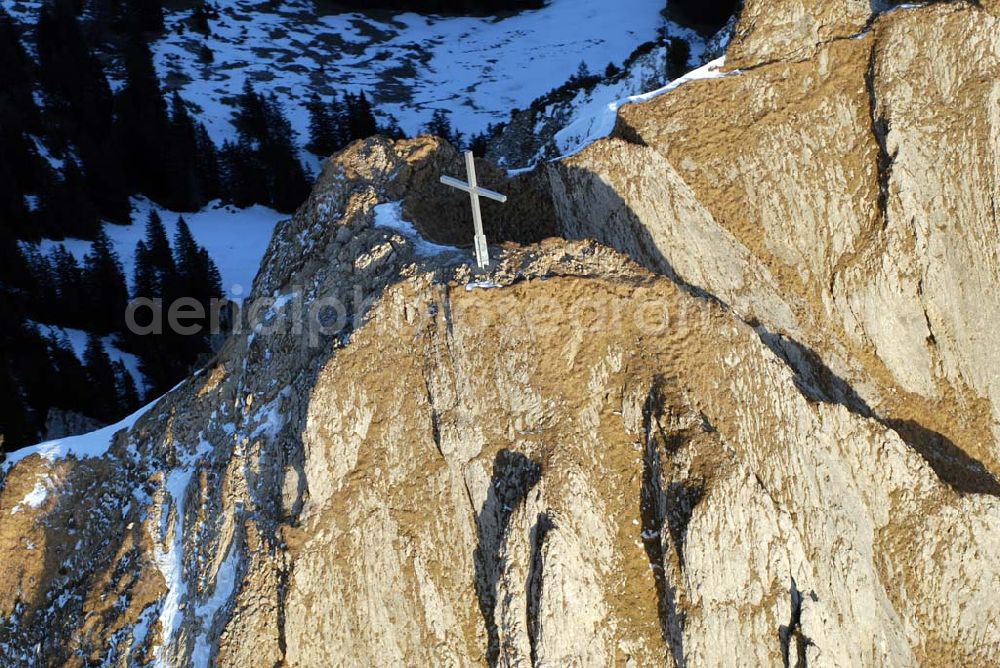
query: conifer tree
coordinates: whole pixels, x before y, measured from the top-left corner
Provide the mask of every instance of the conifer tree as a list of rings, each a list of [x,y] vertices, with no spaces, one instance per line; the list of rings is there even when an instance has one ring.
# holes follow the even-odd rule
[[[55,322],[57,317],[57,308],[58,296],[52,268],[47,258],[41,254],[37,246],[31,245],[23,248],[15,246],[17,254],[4,263],[14,269],[14,280],[6,280],[0,275],[0,280],[23,289],[27,299],[21,308],[27,316],[40,322]]]
[[[92,333],[88,335],[84,358],[85,371],[90,388],[91,405],[88,415],[104,422],[111,422],[119,415],[118,388],[114,368],[101,340],[96,334]]]
[[[0,452],[11,451],[25,444],[31,440],[28,410],[17,381],[7,363],[6,356],[0,356],[0,435],[2,442]],[[4,458],[0,454],[0,462]]]
[[[180,217],[177,223],[177,230],[174,242],[175,261],[178,277],[185,287],[184,294],[195,298],[204,304],[207,310],[210,299],[222,297],[221,277],[215,264],[204,247],[197,244],[184,218]]]
[[[42,7],[36,32],[40,79],[46,94],[47,136],[57,149],[74,146],[82,163],[83,173],[81,180],[85,185],[87,196],[100,213],[112,220],[124,223],[128,221],[128,205],[125,178],[121,169],[118,143],[112,140],[113,97],[100,61],[93,55],[84,38],[71,0],[54,0]],[[64,180],[75,178],[64,173]],[[62,224],[61,218],[49,223]]]
[[[196,211],[206,201],[204,195],[199,172],[196,166],[198,162],[198,140],[196,128],[179,93],[175,90],[171,97],[170,133],[167,142],[165,174],[169,191],[168,196],[171,208],[183,211]]]
[[[174,259],[180,293],[187,297],[201,298],[201,296],[197,280],[198,251],[199,247],[182,215],[178,218],[174,240]]]
[[[129,199],[130,194],[121,162],[121,151],[114,137],[108,137],[99,143],[86,136],[78,139],[76,146],[84,166],[86,190],[94,208],[102,217],[119,224],[129,224],[131,211]]]
[[[87,297],[82,278],[82,272],[77,259],[61,244],[52,251],[50,262],[53,268],[57,297],[57,310],[55,322],[69,327],[84,328],[87,324]]]
[[[53,0],[42,7],[36,31],[40,79],[46,90],[49,111],[65,138],[73,140],[84,134],[96,141],[104,139],[109,134],[112,115],[112,98],[110,89],[100,63],[88,48],[78,22],[72,0]]]
[[[389,116],[386,122],[378,126],[377,134],[387,137],[394,140],[406,139],[406,134],[400,126],[396,118],[390,115]]]
[[[68,159],[64,164],[62,178],[47,185],[42,191],[41,209],[36,219],[42,234],[51,238],[60,239],[67,237],[86,239],[93,239],[100,228],[99,215],[88,194],[84,175],[74,161]]]
[[[203,287],[203,294],[210,299],[221,299],[225,296],[221,273],[216,264],[206,249],[202,246],[199,250],[199,282]]]
[[[129,299],[123,271],[118,257],[107,234],[102,229],[92,245],[91,251],[85,256],[84,267],[84,282],[90,301],[90,330],[105,333],[124,330],[124,314]]]
[[[121,360],[114,360],[113,365],[116,378],[117,390],[116,396],[119,408],[119,415],[125,415],[130,414],[140,407],[142,398],[140,397],[133,377]]]
[[[197,162],[196,166],[204,203],[220,198],[222,194],[220,178],[220,161],[218,151],[207,130],[203,124],[197,123],[195,130],[195,135]]]
[[[484,132],[482,133],[474,134],[469,141],[468,150],[472,151],[476,157],[484,157],[488,149],[489,135]]]
[[[151,299],[157,297],[159,291],[158,286],[157,273],[153,266],[148,248],[141,239],[136,245],[132,295],[136,298],[144,298]]]
[[[241,93],[237,99],[237,107],[233,114],[233,123],[240,137],[244,137],[252,141],[260,141],[267,133],[267,115],[264,98],[255,91],[252,84],[248,78],[245,82]]]
[[[48,343],[40,334],[36,326],[25,322],[12,308],[4,292],[0,290],[0,373],[4,378],[0,383],[9,382],[7,391],[0,389],[0,393],[14,403],[14,407],[0,406],[0,433],[5,435],[4,447],[11,448],[39,440],[41,428],[51,402],[51,394],[60,386],[50,360]],[[11,430],[9,421],[17,422],[16,428]]]
[[[211,32],[209,23],[210,13],[207,8],[204,0],[198,0],[193,11],[191,21],[192,29],[197,32],[203,35],[209,35]]]
[[[445,139],[455,147],[462,148],[463,138],[462,133],[453,129],[448,112],[442,109],[434,110],[431,119],[425,127],[425,131],[429,134],[437,136]]]
[[[86,371],[67,339],[63,336],[57,337],[49,337],[48,354],[52,362],[53,372],[58,381],[51,389],[49,396],[49,405],[63,409],[75,411],[93,417],[94,409],[94,398]]]
[[[265,107],[267,115],[268,130],[260,147],[261,159],[268,167],[268,173],[271,190],[271,206],[279,211],[286,212],[294,211],[308,197],[309,185],[305,172],[298,157],[291,125],[283,114],[277,98],[273,94],[266,100]]]
[[[309,141],[307,148],[314,153],[323,156],[329,156],[339,149],[339,139],[337,131],[337,126],[339,119],[334,116],[331,106],[324,102],[317,94],[313,93],[306,105],[309,115]]]
[[[144,239],[150,265],[157,274],[157,280],[162,281],[164,277],[173,275],[176,269],[173,259],[173,255],[164,225],[160,216],[155,209],[151,209],[147,217]]]
[[[126,77],[124,86],[115,99],[115,128],[116,139],[122,148],[123,164],[132,191],[145,193],[153,200],[168,206],[176,204],[171,200],[175,185],[169,180],[166,138],[170,136],[170,124],[166,107],[152,61],[152,56],[141,34],[130,34],[122,51]]]
[[[236,204],[243,206],[256,202],[265,204],[283,212],[293,211],[308,195],[309,186],[295,147],[291,125],[285,117],[275,96],[264,97],[256,92],[248,80],[239,99],[233,120],[238,133],[238,142],[225,144],[222,152],[223,172],[226,176],[231,197]]]
[[[364,92],[359,95],[349,94],[345,95],[345,103],[348,120],[348,133],[350,141],[368,138],[378,133],[378,127],[371,106]]]
[[[329,114],[333,128],[331,132],[335,152],[340,150],[347,146],[352,140],[350,129],[350,122],[348,109],[344,98],[334,93],[331,97],[329,105]]]

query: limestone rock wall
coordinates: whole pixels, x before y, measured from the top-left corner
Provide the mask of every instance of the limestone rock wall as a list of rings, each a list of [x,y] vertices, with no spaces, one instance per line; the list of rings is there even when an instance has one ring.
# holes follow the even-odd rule
[[[1000,640],[994,593],[1000,591],[1000,451],[998,447],[998,189],[1000,32],[994,4],[948,3],[872,15],[857,3],[748,2],[729,64],[750,63],[724,78],[686,84],[660,99],[623,109],[614,136],[516,181],[482,170],[516,197],[500,228],[525,245],[503,244],[488,275],[473,275],[467,249],[427,250],[418,234],[442,244],[459,238],[456,201],[434,210],[436,175],[456,165],[455,151],[433,139],[359,142],[328,161],[309,201],[277,230],[245,308],[259,317],[228,339],[215,359],[139,416],[87,436],[50,443],[13,455],[0,472],[0,662],[4,665],[326,666],[333,665],[996,665]],[[418,232],[376,226],[375,206],[396,202]],[[539,239],[554,230],[576,240]]]
[[[801,60],[814,56],[818,47],[823,43],[852,36],[862,31],[873,12],[886,3],[876,0],[745,0],[727,56],[727,65],[731,68],[743,68],[781,60]]]
[[[996,326],[997,292],[997,140],[994,130],[998,37],[995,15],[966,3],[947,3],[885,12],[862,35],[820,43],[811,57],[789,57],[720,79],[691,83],[666,96],[622,109],[615,137],[549,169],[558,216],[570,236],[593,237],[617,247],[652,269],[666,273],[729,304],[814,386],[813,395],[879,417],[925,454],[945,480],[965,491],[996,491],[1000,460],[995,368],[1000,332]]]

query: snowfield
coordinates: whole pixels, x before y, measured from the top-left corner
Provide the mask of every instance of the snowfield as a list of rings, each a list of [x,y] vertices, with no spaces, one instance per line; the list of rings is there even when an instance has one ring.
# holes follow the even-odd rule
[[[451,246],[437,244],[429,241],[420,234],[412,222],[404,220],[402,210],[402,202],[391,202],[378,205],[374,207],[374,226],[390,229],[399,233],[410,240],[413,244],[417,254],[423,256],[430,256],[453,252],[462,252],[461,249]]]
[[[163,209],[145,198],[132,198],[132,224],[128,226],[105,224],[105,229],[119,255],[130,287],[134,276],[135,252],[136,244],[145,236],[145,223],[150,211],[155,209],[161,217],[172,245],[178,216],[183,216],[197,242],[206,248],[217,265],[222,276],[224,293],[231,299],[239,299],[248,295],[253,281],[277,223],[289,216],[259,205],[243,209],[213,201],[200,212],[181,214]],[[91,242],[77,239],[67,239],[62,241],[42,240],[39,245],[41,253],[47,254],[62,243],[81,263],[91,247]]]
[[[85,434],[57,439],[26,447],[8,453],[2,465],[4,471],[8,471],[13,465],[29,456],[36,454],[50,462],[70,456],[80,459],[84,458],[99,457],[105,454],[111,445],[114,435],[121,430],[131,428],[139,418],[155,406],[162,396],[154,400],[131,415],[116,423]]]
[[[100,338],[107,354],[112,361],[121,361],[131,376],[142,396],[144,396],[148,388],[144,377],[140,370],[138,358],[134,355],[118,348],[116,336],[105,336]],[[53,336],[58,339],[65,338],[69,343],[78,359],[83,363],[88,337],[88,332],[82,330],[40,323],[33,323],[43,335]]]
[[[199,116],[217,142],[232,137],[229,104],[249,79],[259,91],[277,94],[296,131],[304,138],[309,118],[303,105],[314,90],[326,99],[334,93],[364,92],[376,102],[376,111],[394,116],[408,135],[418,134],[436,109],[450,110],[453,125],[467,135],[484,130],[488,124],[508,120],[512,109],[525,107],[536,98],[566,81],[584,61],[593,72],[602,72],[609,62],[620,65],[637,46],[656,37],[664,0],[552,0],[545,8],[501,18],[448,17],[381,13],[382,19],[358,13],[328,14],[317,18],[314,0],[290,0],[275,8],[245,0],[222,0],[218,18],[210,21],[211,35],[204,36],[186,27],[191,11],[167,12],[167,34],[154,45],[156,66],[163,80],[180,88],[182,96],[202,110]],[[213,52],[213,62],[205,64],[199,55],[204,44]]]

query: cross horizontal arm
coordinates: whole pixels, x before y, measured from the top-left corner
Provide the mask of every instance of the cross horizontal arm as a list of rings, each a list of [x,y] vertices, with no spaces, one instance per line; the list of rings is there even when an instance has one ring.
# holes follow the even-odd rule
[[[444,184],[469,193],[495,200],[502,203],[506,203],[507,199],[505,195],[480,187],[471,187],[466,183],[455,178],[447,176],[441,176],[440,181]]]

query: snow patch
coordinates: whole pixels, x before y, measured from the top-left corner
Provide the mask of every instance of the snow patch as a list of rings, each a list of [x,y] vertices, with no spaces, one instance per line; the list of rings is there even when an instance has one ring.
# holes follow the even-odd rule
[[[503,287],[492,280],[482,280],[480,281],[475,281],[468,283],[465,287],[465,291],[470,292],[476,289],[493,289]]]
[[[375,221],[373,226],[394,230],[410,240],[413,244],[418,255],[425,256],[439,255],[444,253],[460,251],[456,247],[438,244],[428,241],[419,233],[414,224],[403,219],[402,202],[392,202],[374,206]]]
[[[99,457],[106,453],[116,433],[122,430],[131,428],[137,420],[154,407],[159,402],[158,398],[117,423],[89,433],[53,440],[30,446],[8,453],[7,458],[3,465],[5,471],[9,470],[14,464],[36,453],[50,462],[70,456],[80,459],[84,458]]]
[[[132,202],[131,225],[105,224],[104,228],[121,260],[126,277],[131,286],[134,277],[136,244],[145,237],[145,223],[150,211],[155,210],[160,216],[172,244],[176,231],[178,216],[183,216],[197,242],[205,247],[216,264],[222,277],[224,290],[234,299],[248,292],[278,222],[289,217],[264,206],[257,205],[243,209],[213,201],[200,211],[192,213],[178,213],[160,207],[144,197],[133,197]],[[68,239],[60,241],[44,239],[38,245],[39,251],[46,255],[61,244],[80,262],[91,249],[91,242],[78,239]]]
[[[183,542],[184,496],[193,471],[183,468],[171,470],[166,476],[163,486],[171,501],[174,519],[172,539],[165,551],[160,545],[160,541],[154,537],[154,557],[157,567],[163,576],[167,590],[163,599],[158,622],[161,633],[161,641],[155,652],[154,665],[165,667],[172,664],[165,652],[182,620],[182,602],[187,592],[187,586],[183,576]],[[164,523],[161,527],[161,535],[165,538],[168,534],[168,528]],[[162,521],[169,520],[170,510],[164,507],[165,514]]]
[[[208,640],[208,633],[217,613],[230,599],[235,591],[237,580],[237,573],[239,562],[239,551],[234,543],[229,547],[229,552],[216,573],[215,586],[211,597],[197,607],[196,613],[201,622],[201,630],[196,639],[191,659],[193,665],[200,668],[209,666],[211,657],[211,645]]]
[[[15,514],[22,511],[25,506],[35,509],[39,508],[48,496],[49,490],[47,483],[47,478],[40,476],[33,489],[16,505],[11,509],[11,514]]]
[[[725,61],[724,55],[672,81],[665,86],[646,93],[615,98],[608,103],[608,94],[614,94],[614,88],[596,93],[589,104],[582,105],[576,112],[576,118],[555,135],[556,145],[565,158],[578,153],[591,143],[609,135],[615,126],[619,109],[626,104],[646,102],[669,92],[687,83],[697,80],[719,78],[739,73],[722,71]]]

